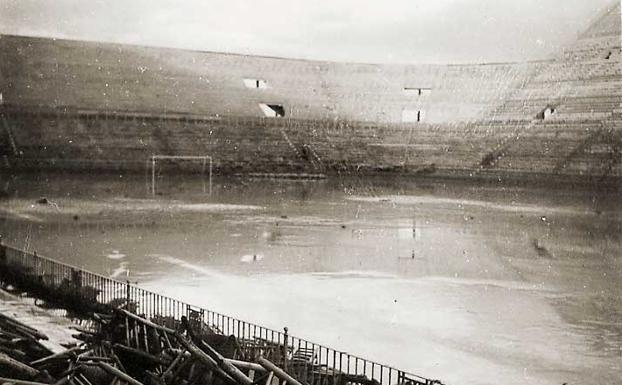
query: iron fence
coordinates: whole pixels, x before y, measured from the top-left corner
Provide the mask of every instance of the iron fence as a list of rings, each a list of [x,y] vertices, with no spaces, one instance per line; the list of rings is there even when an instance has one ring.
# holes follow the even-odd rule
[[[268,355],[277,362],[287,362],[290,374],[313,385],[333,385],[337,375],[345,375],[349,382],[353,383],[391,385],[424,385],[441,384],[436,380],[428,379],[390,366],[377,363],[342,351],[337,350],[288,334],[287,327],[281,332],[193,305],[143,289],[128,282],[123,282],[81,269],[77,267],[6,245],[0,245],[0,266],[17,268],[22,279],[27,279],[50,292],[71,293],[72,298],[78,297],[83,304],[105,307],[123,305],[129,310],[163,326],[172,327],[184,316],[191,321],[226,335],[232,335],[236,337],[243,352],[252,357],[257,354]]]

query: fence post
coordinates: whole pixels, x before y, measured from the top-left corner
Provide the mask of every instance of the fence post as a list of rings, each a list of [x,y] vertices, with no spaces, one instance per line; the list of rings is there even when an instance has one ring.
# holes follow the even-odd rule
[[[129,312],[130,310],[130,282],[128,279],[126,282],[126,308]]]
[[[286,372],[287,371],[288,355],[288,327],[284,327],[284,334],[283,353],[283,368]]]

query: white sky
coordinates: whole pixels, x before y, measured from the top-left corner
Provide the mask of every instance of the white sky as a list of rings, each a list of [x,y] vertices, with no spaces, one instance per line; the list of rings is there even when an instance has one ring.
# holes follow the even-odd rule
[[[343,61],[388,63],[525,61],[549,57],[571,42],[613,0],[314,0],[0,0],[0,33],[67,38],[264,55]]]

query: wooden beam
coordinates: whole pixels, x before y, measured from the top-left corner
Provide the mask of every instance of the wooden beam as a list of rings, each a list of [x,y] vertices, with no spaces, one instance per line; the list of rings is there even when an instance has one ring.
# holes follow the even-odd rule
[[[81,353],[87,350],[81,347],[76,347],[48,356],[31,362],[29,366],[42,366],[48,363],[57,359],[63,358],[67,358],[67,356],[72,356]]]
[[[23,375],[28,377],[33,378],[37,377],[40,373],[40,371],[26,364],[20,362],[5,354],[0,352],[0,372],[5,373],[10,372],[19,373],[19,375]]]
[[[147,360],[151,361],[156,364],[162,365],[166,365],[170,364],[170,361],[165,360],[157,356],[151,354],[139,349],[137,349],[120,344],[113,344],[114,349],[120,350],[133,355],[136,357],[140,357]]]
[[[148,326],[167,333],[173,335],[177,334],[175,330],[153,323],[153,322],[132,313],[124,309],[117,309],[117,311],[119,311],[123,313],[123,314]]]
[[[266,372],[266,369],[260,365],[256,363],[225,358],[224,360],[229,363],[239,368],[250,370],[253,370],[259,372]]]
[[[266,369],[266,370],[271,371],[280,379],[285,381],[291,385],[304,385],[292,377],[287,373],[265,358],[260,356],[258,359],[258,363]]]
[[[145,385],[119,370],[101,361],[97,363],[98,366],[107,372],[117,377],[130,384],[131,385]]]
[[[208,344],[201,340],[199,342],[201,347],[207,351],[207,352],[218,365],[218,366],[239,383],[245,385],[250,385],[254,382],[230,362],[229,362],[219,353]]]
[[[215,371],[221,376],[229,381],[233,383],[240,383],[235,379],[231,377],[228,373],[221,369],[215,360],[202,350],[182,336],[178,336],[178,340],[183,347],[194,357],[202,362],[209,368]],[[242,382],[243,385],[250,385],[252,382]],[[242,374],[248,381],[251,381],[246,377]]]
[[[265,385],[272,385],[273,378],[274,376],[274,372],[270,371],[268,375],[266,380]]]
[[[45,385],[45,383],[29,381],[0,377],[0,382],[1,384],[20,385]]]

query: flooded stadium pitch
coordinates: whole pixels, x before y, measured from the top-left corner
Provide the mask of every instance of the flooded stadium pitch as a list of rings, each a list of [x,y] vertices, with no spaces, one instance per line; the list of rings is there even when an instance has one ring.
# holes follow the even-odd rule
[[[148,181],[142,176],[103,176],[23,175],[3,180],[6,195],[0,202],[0,232],[5,243],[122,280],[128,280],[148,289],[279,330],[286,325],[291,333],[348,352],[454,383],[519,384],[616,383],[622,370],[622,277],[621,242],[622,213],[618,193],[565,186],[553,189],[456,182],[361,178],[294,181],[243,178],[214,180],[211,194],[203,192],[203,182],[189,177],[160,177],[154,197]]]

